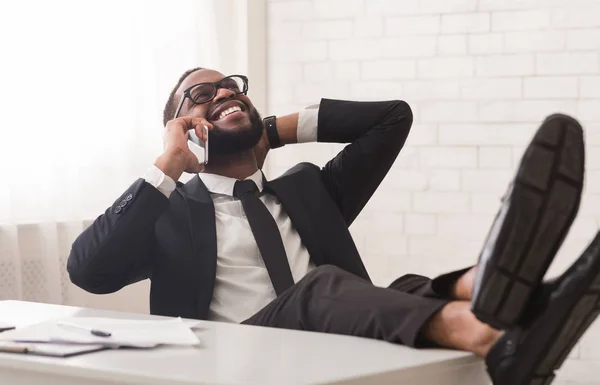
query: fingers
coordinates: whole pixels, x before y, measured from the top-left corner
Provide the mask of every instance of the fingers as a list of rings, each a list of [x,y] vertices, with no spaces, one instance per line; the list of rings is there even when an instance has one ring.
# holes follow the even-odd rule
[[[205,140],[204,127],[205,126],[207,127],[207,131],[213,129],[213,125],[205,119],[200,117],[186,116],[184,117],[180,117],[167,122],[166,130],[170,131],[173,130],[177,130],[185,134],[188,130],[194,129],[198,137]]]
[[[186,172],[191,173],[199,173],[203,171],[205,167],[204,164],[200,163],[195,163],[188,168],[190,169],[186,169]]]

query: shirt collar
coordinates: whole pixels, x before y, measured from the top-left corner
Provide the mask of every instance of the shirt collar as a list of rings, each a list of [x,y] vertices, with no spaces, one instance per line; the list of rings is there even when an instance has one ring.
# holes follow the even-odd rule
[[[221,194],[231,196],[233,196],[234,186],[237,179],[215,174],[203,173],[197,174],[204,184],[211,193]],[[260,192],[263,192],[263,175],[261,170],[258,170],[253,174],[245,179],[250,179],[255,182]]]

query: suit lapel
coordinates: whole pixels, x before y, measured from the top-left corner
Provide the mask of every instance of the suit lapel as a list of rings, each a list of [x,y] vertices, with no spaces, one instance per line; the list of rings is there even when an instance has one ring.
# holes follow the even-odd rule
[[[321,265],[324,263],[322,250],[315,233],[314,228],[305,206],[304,207],[302,197],[298,192],[302,190],[299,185],[298,178],[294,178],[288,174],[267,183],[267,190],[271,190],[278,198],[290,218],[292,223],[296,229],[308,251],[313,262],[317,265]]]
[[[194,273],[195,279],[203,285],[207,285],[199,290],[200,295],[198,299],[198,303],[202,318],[205,318],[207,312],[211,301],[216,272],[217,248],[217,242],[216,227],[214,205],[208,190],[199,177],[196,175],[180,189],[188,207],[188,211],[190,222],[190,227],[192,246],[192,258],[199,262],[199,271]]]

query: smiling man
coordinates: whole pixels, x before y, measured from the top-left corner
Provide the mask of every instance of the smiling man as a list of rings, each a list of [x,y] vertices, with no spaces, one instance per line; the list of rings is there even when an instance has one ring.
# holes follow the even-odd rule
[[[246,94],[249,82],[243,76],[227,76],[212,70],[196,68],[185,73],[171,93],[164,111],[164,150],[145,176],[136,181],[75,241],[67,264],[72,282],[93,293],[111,293],[142,279],[151,279],[150,310],[154,314],[359,336],[417,347],[440,346],[470,351],[484,357],[494,384],[545,385],[598,313],[600,270],[600,237],[596,238],[570,269],[553,282],[543,282],[544,274],[564,239],[578,211],[584,177],[583,129],[573,118],[555,114],[544,121],[528,147],[483,248],[477,265],[432,279],[412,274],[400,277],[387,288],[373,286],[348,229],[382,181],[404,145],[412,123],[411,108],[403,101],[357,102],[323,99],[317,108],[262,120]],[[322,168],[309,163],[300,163],[275,180],[267,181],[260,170],[269,149],[309,141],[347,143],[347,147]],[[205,167],[190,150],[188,143],[190,130],[205,141],[204,125],[208,128],[210,158]],[[184,185],[176,182],[184,172],[198,174]]]

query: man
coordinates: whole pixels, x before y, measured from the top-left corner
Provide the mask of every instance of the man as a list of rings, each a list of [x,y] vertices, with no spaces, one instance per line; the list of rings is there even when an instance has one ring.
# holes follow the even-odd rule
[[[413,120],[409,106],[402,101],[364,102],[322,100],[318,108],[262,121],[247,95],[247,78],[197,68],[184,73],[165,106],[164,151],[144,178],[138,180],[75,241],[67,264],[72,282],[92,293],[111,293],[142,279],[151,278],[151,313],[367,337],[418,347],[441,346],[470,351],[484,357],[494,384],[545,385],[597,314],[600,284],[600,237],[596,238],[572,267],[554,282],[541,281],[578,211],[584,176],[584,147],[582,127],[571,117],[552,115],[541,125],[527,151],[491,230],[477,266],[431,279],[407,274],[385,289],[372,285],[348,229],[389,170],[403,146]],[[321,142],[341,142],[350,144],[322,169],[309,163],[300,163],[275,180],[267,181],[259,170],[270,147],[315,140]],[[209,129],[209,162],[204,168],[188,147],[188,130],[206,141],[203,125]],[[184,171],[199,174],[184,185],[175,183]]]

